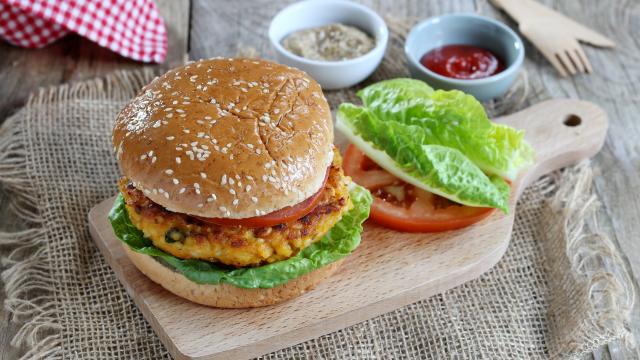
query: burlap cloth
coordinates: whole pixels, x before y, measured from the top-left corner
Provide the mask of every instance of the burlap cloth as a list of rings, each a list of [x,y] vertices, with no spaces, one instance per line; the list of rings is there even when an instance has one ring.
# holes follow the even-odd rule
[[[155,75],[149,71],[115,73],[107,78],[40,91],[33,96],[25,107],[6,121],[0,143],[0,179],[6,189],[15,193],[11,207],[29,223],[29,230],[15,233],[0,233],[3,271],[2,275],[7,297],[4,305],[17,321],[24,323],[12,343],[29,347],[25,358],[167,358],[168,353],[125,291],[91,239],[87,225],[87,213],[91,207],[116,193],[116,181],[119,175],[110,144],[111,125],[116,114],[137,91]],[[389,358],[578,358],[605,343],[630,337],[624,325],[633,304],[633,291],[614,246],[598,229],[594,220],[597,201],[590,189],[591,173],[588,163],[545,177],[526,189],[518,204],[511,244],[503,259],[490,271],[477,279],[441,294],[331,334],[263,356],[268,359]],[[401,53],[402,40],[396,27],[392,37],[388,54],[373,80],[406,75]],[[520,107],[518,99],[526,96],[526,78],[521,78],[520,82],[503,102],[487,104],[494,114]],[[333,109],[341,100],[354,100],[353,90],[327,93]]]

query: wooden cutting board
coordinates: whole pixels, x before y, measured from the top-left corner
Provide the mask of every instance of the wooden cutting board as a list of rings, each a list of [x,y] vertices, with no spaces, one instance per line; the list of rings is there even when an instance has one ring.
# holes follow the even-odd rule
[[[535,147],[537,163],[514,183],[509,215],[497,213],[480,223],[462,230],[435,234],[414,234],[397,232],[366,223],[361,246],[343,263],[337,274],[314,290],[296,299],[270,307],[240,310],[214,309],[188,302],[170,293],[148,279],[133,266],[124,253],[121,242],[116,238],[106,217],[115,198],[106,200],[92,209],[89,216],[91,234],[120,280],[173,356],[179,359],[246,359],[287,347],[340,329],[439,293],[475,278],[491,268],[503,255],[509,243],[517,198],[525,187],[543,174],[593,156],[603,145],[607,128],[606,114],[595,104],[577,100],[552,100],[538,104],[520,112],[494,120],[526,131],[526,138]]]

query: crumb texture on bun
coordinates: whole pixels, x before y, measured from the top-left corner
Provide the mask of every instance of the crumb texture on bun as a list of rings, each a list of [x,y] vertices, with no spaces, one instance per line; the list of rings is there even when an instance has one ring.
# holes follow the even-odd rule
[[[121,170],[147,197],[171,211],[206,217],[243,218],[263,215],[299,203],[317,192],[321,187],[332,158],[333,127],[330,110],[319,85],[302,71],[267,61],[251,59],[212,59],[195,62],[172,70],[151,82],[119,113],[114,127],[112,140]]]
[[[266,289],[246,289],[227,284],[214,285],[206,284],[198,284],[188,279],[181,274],[157,262],[153,257],[130,250],[127,245],[123,245],[127,256],[140,271],[155,282],[176,295],[202,305],[223,308],[246,308],[273,305],[301,295],[307,291],[312,289],[336,272],[343,260],[339,260],[308,273],[277,287]]]

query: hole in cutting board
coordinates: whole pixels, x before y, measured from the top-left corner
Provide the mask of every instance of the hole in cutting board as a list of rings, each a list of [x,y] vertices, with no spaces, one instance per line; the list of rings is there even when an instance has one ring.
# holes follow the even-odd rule
[[[581,124],[581,118],[578,116],[574,114],[570,114],[565,118],[564,122],[563,122],[565,126],[573,127],[578,126]]]

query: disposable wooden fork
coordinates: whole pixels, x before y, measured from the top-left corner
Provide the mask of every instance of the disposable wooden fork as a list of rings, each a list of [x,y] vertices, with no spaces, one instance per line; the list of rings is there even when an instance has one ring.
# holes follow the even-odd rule
[[[578,23],[559,13],[548,8],[533,0],[490,0],[494,5],[503,10],[518,22],[520,32],[539,49],[542,54],[546,57],[564,78],[569,72],[572,76],[579,72],[584,73],[592,73],[591,65],[579,42],[580,41],[599,47],[614,47],[615,43],[606,37]]]

